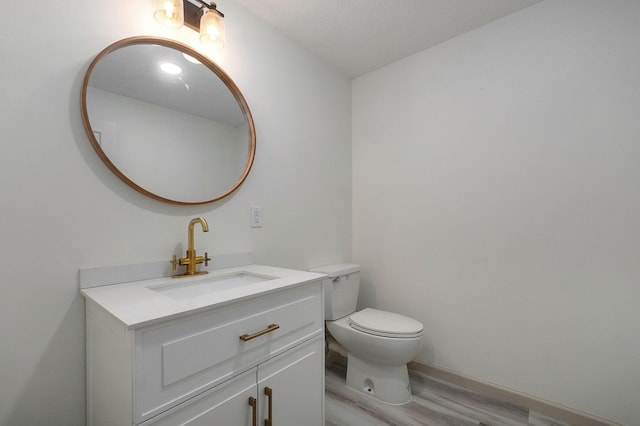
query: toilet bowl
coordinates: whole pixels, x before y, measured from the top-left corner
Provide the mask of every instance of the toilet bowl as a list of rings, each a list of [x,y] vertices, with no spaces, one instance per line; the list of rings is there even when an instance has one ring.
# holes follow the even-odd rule
[[[406,317],[407,324],[415,326],[410,333],[394,332],[390,331],[391,327],[386,327],[383,331],[377,330],[367,330],[354,323],[350,315],[337,320],[325,322],[327,329],[332,337],[345,348],[347,355],[347,386],[368,394],[384,402],[391,404],[403,404],[411,401],[411,394],[407,367],[407,363],[416,357],[420,351],[423,333],[421,324],[416,321]],[[369,316],[377,315],[381,318],[392,316],[397,319],[399,315],[383,311],[368,308],[354,314],[365,313]]]
[[[416,357],[420,351],[423,335],[423,324],[406,316],[377,309],[367,308],[355,312],[360,279],[358,265],[348,264],[339,264],[316,268],[312,271],[327,274],[323,286],[325,297],[325,322],[328,333],[347,352],[347,386],[389,404],[405,404],[411,400],[407,363]]]

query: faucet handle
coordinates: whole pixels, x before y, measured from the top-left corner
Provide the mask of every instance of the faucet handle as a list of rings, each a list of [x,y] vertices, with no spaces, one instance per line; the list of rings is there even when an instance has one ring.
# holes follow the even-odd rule
[[[208,256],[208,252],[205,252],[204,257],[204,265],[207,266],[208,266],[208,262],[211,260],[213,260]]]
[[[176,255],[173,255],[172,260],[170,262],[172,265],[172,270],[175,271],[177,270],[178,262]]]

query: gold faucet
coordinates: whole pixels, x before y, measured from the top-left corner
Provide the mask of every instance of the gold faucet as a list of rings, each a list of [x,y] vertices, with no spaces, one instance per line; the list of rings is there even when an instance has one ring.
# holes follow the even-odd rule
[[[204,233],[209,231],[207,222],[202,216],[191,220],[188,227],[188,247],[186,251],[186,257],[178,259],[177,260],[174,254],[172,262],[174,272],[179,264],[181,266],[186,266],[186,271],[182,274],[173,275],[173,278],[178,278],[205,274],[209,271],[196,271],[196,265],[203,263],[207,266],[210,259],[207,252],[205,252],[204,256],[198,256],[194,247],[194,227],[198,222],[201,226]]]

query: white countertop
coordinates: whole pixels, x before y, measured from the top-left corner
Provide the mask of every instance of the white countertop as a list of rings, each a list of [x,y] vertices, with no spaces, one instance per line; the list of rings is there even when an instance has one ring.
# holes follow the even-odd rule
[[[259,265],[246,265],[210,271],[209,274],[179,279],[168,277],[81,289],[81,295],[100,306],[120,321],[129,329],[133,329],[149,325],[161,321],[195,313],[250,298],[305,284],[323,278],[324,274]],[[153,287],[173,286],[182,284],[187,285],[219,278],[237,272],[245,272],[278,278],[215,291],[202,295],[180,299],[176,299],[157,291],[152,290]]]

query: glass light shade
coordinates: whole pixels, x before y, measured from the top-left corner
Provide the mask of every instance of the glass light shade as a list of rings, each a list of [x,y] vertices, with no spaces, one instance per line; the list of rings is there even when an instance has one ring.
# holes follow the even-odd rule
[[[183,0],[153,0],[154,14],[155,20],[166,26],[176,28],[182,27],[184,23],[184,13]]]
[[[204,13],[200,21],[200,42],[210,45],[216,48],[223,48],[225,41],[225,27],[223,18],[214,10],[209,10]]]

